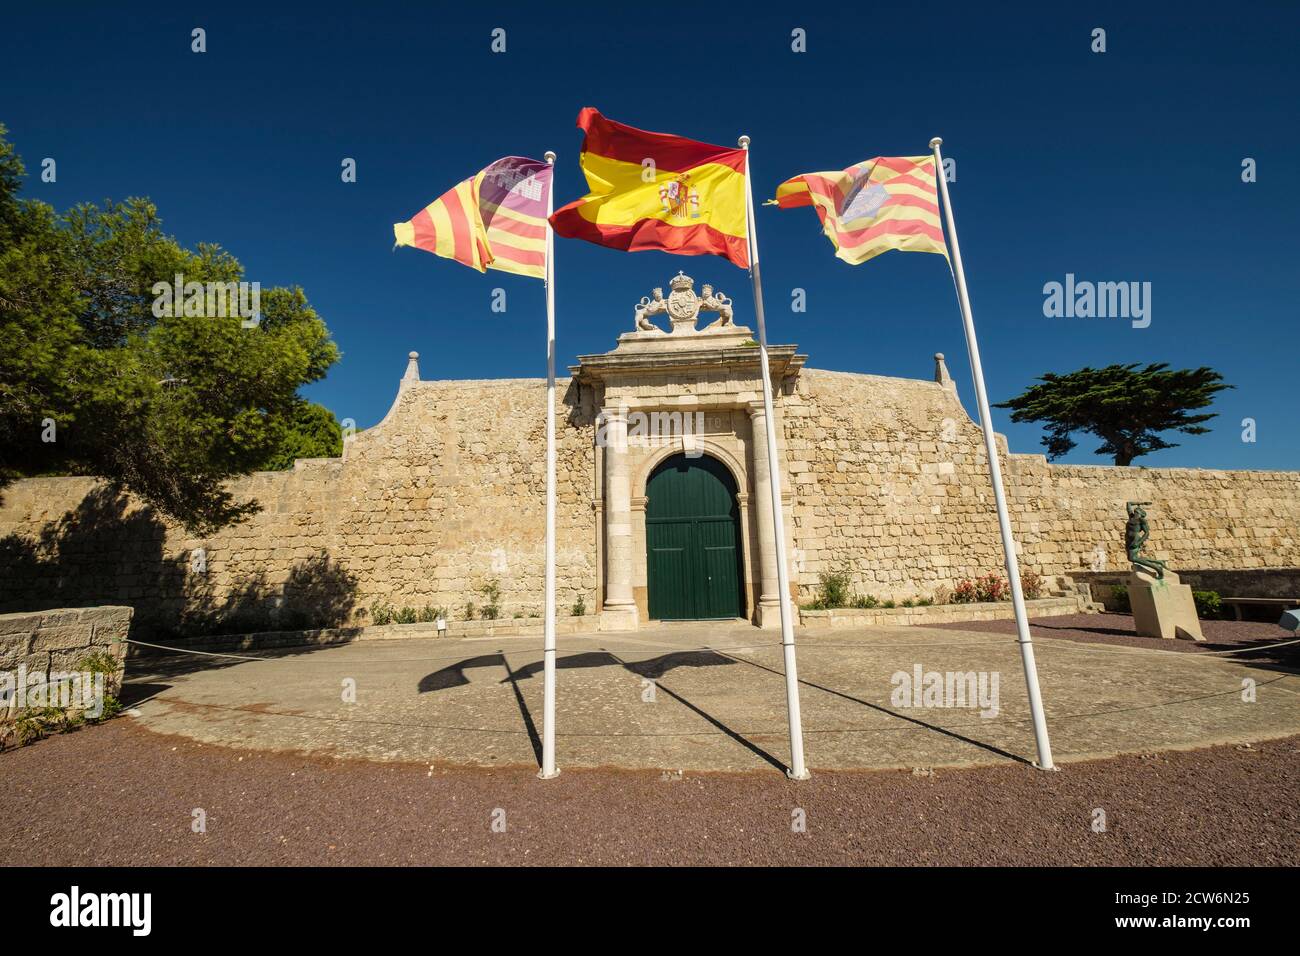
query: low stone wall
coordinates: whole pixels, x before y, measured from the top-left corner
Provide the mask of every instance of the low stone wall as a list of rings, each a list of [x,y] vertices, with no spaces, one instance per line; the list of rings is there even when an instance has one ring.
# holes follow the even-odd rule
[[[1010,619],[1015,618],[1012,602],[935,605],[906,608],[900,607],[892,608],[813,610],[799,609],[800,623],[808,628],[853,628],[875,625],[905,626]],[[1084,595],[1029,600],[1025,602],[1029,617],[1057,616],[1091,610],[1091,603]]]
[[[17,687],[19,668],[23,669],[28,687],[35,682],[44,683],[51,673],[76,673],[84,670],[83,661],[93,652],[105,652],[117,661],[116,670],[105,677],[106,693],[115,694],[120,689],[133,609],[124,605],[80,608],[64,608],[30,612],[0,614],[0,670],[4,678],[6,700],[0,704],[0,715],[26,706],[8,686],[10,678]]]

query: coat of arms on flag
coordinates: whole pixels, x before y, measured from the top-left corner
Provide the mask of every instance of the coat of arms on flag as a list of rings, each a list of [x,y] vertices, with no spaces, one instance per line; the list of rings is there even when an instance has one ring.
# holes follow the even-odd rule
[[[554,169],[548,163],[522,157],[506,157],[493,163],[438,198],[409,221],[393,225],[396,245],[416,247],[465,264],[482,272],[489,268],[544,279],[545,269],[548,194]]]
[[[835,247],[837,257],[856,265],[891,249],[948,254],[941,227],[933,157],[876,157],[839,172],[810,173],[794,177],[778,186],[775,203],[782,208],[811,205],[816,208],[825,233]]]
[[[643,131],[608,119],[589,106],[580,112],[577,123],[586,135],[580,161],[591,192],[558,210],[550,219],[556,234],[626,251],[656,250],[683,255],[717,254],[745,269],[749,263],[746,221],[745,152],[741,149],[718,146],[666,134]]]

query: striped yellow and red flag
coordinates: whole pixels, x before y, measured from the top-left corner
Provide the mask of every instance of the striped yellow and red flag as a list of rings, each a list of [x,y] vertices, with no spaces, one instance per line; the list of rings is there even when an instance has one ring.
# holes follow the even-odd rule
[[[815,205],[825,233],[836,249],[837,257],[855,266],[891,249],[948,254],[939,215],[934,157],[930,156],[912,157],[876,157],[839,172],[810,173],[794,177],[778,186],[775,202],[780,208]]]
[[[707,144],[671,135],[644,131],[607,119],[592,107],[581,109],[576,124],[586,133],[580,162],[590,190],[588,195],[559,209],[550,219],[556,234],[626,251],[658,250],[681,255],[719,254],[742,268],[748,268],[744,150]]]
[[[413,246],[456,261],[484,272],[487,268],[545,279],[547,209],[553,169],[548,163],[522,157],[505,157],[451,189],[406,222],[393,225],[397,246]]]

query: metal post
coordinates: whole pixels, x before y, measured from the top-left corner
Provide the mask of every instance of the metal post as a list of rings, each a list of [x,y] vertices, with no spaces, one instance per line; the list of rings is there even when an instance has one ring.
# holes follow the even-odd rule
[[[753,205],[749,160],[749,136],[742,136],[738,143],[746,152],[746,206],[749,259],[759,343],[759,355],[766,422],[766,437],[770,487],[773,512],[779,593],[779,602],[791,752],[791,765],[787,774],[793,779],[802,780],[810,778],[804,759],[798,682],[785,541],[782,496],[772,392]]]
[[[1014,612],[1034,731],[1038,760],[1035,766],[1052,771],[1054,767],[1038,681],[1035,660],[1020,579],[1017,553],[1006,503],[995,439],[957,235],[940,152],[941,138],[935,137],[930,142],[935,160],[935,173],[942,196],[955,278],[982,430],[985,444]]]
[[[537,776],[548,780],[558,775],[555,752],[556,644],[556,482],[555,361],[554,272],[553,262],[554,232],[548,220],[553,210],[555,152],[547,151],[544,159],[553,168],[547,200],[546,278],[545,285],[547,320],[546,458],[545,579],[544,618],[544,690],[542,744],[542,766]]]

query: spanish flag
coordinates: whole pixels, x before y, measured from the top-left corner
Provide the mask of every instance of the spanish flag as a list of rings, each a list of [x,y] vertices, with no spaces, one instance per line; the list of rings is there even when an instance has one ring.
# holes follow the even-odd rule
[[[548,198],[554,169],[548,163],[521,157],[505,157],[449,190],[407,222],[393,225],[397,246],[412,246],[454,260],[483,272],[488,268],[544,279]]]
[[[556,234],[626,251],[658,250],[681,255],[719,254],[741,268],[748,268],[744,149],[711,145],[667,134],[648,132],[606,119],[592,107],[580,111],[576,124],[586,133],[580,160],[590,191],[588,195],[557,210],[550,220]]]
[[[778,187],[775,202],[781,209],[814,205],[825,233],[835,247],[837,257],[855,266],[891,249],[948,254],[939,216],[934,157],[928,156],[915,157],[876,157],[839,172],[809,173],[792,178]]]

